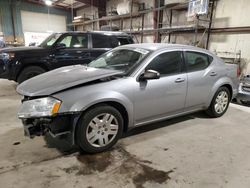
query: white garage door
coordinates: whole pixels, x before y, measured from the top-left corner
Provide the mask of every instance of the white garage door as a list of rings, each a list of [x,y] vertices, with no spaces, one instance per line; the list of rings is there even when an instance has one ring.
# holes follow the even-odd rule
[[[36,12],[25,11],[21,11],[21,15],[23,32],[41,32],[39,33],[46,32],[62,32],[66,31],[66,16],[61,16],[53,14],[35,13]]]

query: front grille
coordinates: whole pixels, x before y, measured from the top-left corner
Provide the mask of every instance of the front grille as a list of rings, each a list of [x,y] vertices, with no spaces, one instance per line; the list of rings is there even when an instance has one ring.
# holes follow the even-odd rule
[[[242,86],[242,90],[249,92],[250,92],[250,87],[246,86]]]

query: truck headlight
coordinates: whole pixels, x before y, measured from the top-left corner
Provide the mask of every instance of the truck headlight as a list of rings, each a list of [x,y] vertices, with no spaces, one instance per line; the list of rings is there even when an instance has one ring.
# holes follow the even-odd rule
[[[0,53],[0,59],[5,59],[9,60],[14,58],[15,56],[15,54],[13,53]]]
[[[35,99],[23,102],[18,112],[18,118],[22,119],[23,118],[42,117],[52,116],[56,114],[59,110],[61,103],[59,100],[51,97],[45,97],[47,98],[43,98]]]

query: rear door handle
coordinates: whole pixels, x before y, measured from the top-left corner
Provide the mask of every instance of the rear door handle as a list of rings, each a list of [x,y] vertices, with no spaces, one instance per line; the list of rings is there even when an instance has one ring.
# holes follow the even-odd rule
[[[211,71],[210,76],[216,76],[218,74],[216,72],[212,72]]]
[[[175,81],[175,83],[180,83],[185,81],[185,79],[183,78],[177,78]]]

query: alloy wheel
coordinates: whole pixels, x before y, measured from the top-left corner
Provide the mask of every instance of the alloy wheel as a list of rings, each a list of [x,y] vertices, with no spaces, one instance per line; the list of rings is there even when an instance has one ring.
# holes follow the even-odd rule
[[[106,146],[110,143],[111,143],[118,133],[118,127],[119,127],[117,119],[111,114],[107,113],[103,113],[96,116],[91,120],[87,127],[86,136],[88,143],[95,147],[102,147]]]
[[[228,104],[229,98],[229,97],[226,91],[223,91],[219,92],[217,96],[215,101],[215,105],[214,107],[215,111],[219,114],[222,114],[226,109]]]

